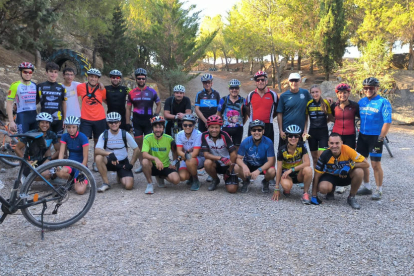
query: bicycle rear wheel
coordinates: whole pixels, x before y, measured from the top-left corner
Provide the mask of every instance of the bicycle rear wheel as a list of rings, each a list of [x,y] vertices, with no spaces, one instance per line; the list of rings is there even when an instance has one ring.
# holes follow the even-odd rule
[[[0,130],[0,153],[6,155],[11,155],[15,156],[16,155],[14,150],[18,142],[17,138],[12,137],[11,138],[7,132],[8,131]],[[14,167],[19,166],[20,163],[19,160],[8,158],[1,158],[0,156],[0,161],[10,166]]]
[[[24,208],[21,210],[24,217],[32,224],[38,227],[42,227],[41,216],[43,206],[42,201],[46,201],[47,206],[43,218],[43,228],[51,230],[56,230],[70,226],[80,220],[90,209],[94,201],[96,193],[96,187],[95,180],[89,169],[77,162],[70,160],[55,160],[42,165],[36,168],[37,172],[52,175],[55,170],[59,167],[68,166],[79,171],[78,179],[83,179],[87,180],[87,187],[85,193],[81,196],[74,191],[75,179],[66,179],[57,177],[53,180],[48,180],[62,195],[60,195],[51,188],[46,182],[41,179],[33,172],[29,174],[21,189],[21,195],[24,199],[24,204],[29,204],[34,201],[38,197],[36,205]]]

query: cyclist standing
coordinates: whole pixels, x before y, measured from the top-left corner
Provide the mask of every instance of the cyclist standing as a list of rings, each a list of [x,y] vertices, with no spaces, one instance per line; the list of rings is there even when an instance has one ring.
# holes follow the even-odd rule
[[[218,105],[217,115],[223,118],[223,125],[222,130],[228,133],[237,149],[240,145],[242,140],[243,134],[243,124],[248,118],[247,111],[246,113],[245,99],[239,95],[240,88],[241,84],[239,80],[233,78],[229,83],[229,88],[230,94],[220,99],[219,106]]]
[[[182,121],[185,115],[192,113],[191,106],[191,101],[188,97],[184,96],[185,94],[185,87],[181,85],[176,85],[173,89],[174,96],[172,96],[166,99],[164,107],[164,115],[166,120],[167,118],[167,123],[165,133],[173,137],[176,133],[172,133],[172,129],[175,128],[179,131],[183,129],[182,126]]]
[[[9,121],[10,130],[19,133],[24,133],[32,129],[37,128],[36,115],[36,84],[32,81],[31,81],[34,70],[34,66],[28,62],[23,62],[18,67],[22,80],[12,83],[8,92],[6,109]],[[13,103],[16,102],[17,108],[17,112],[16,121],[14,121],[13,110]]]
[[[130,91],[128,87],[120,85],[122,78],[122,73],[118,70],[113,70],[109,73],[111,85],[105,86],[106,92],[106,100],[108,108],[107,113],[116,112],[121,115],[121,123],[120,128],[125,130],[129,132],[132,128],[130,124],[126,126],[126,100],[127,96]]]
[[[176,185],[180,182],[180,177],[175,168],[170,162],[169,154],[172,150],[173,156],[176,160],[176,143],[172,137],[164,133],[165,123],[165,119],[161,116],[156,116],[151,119],[151,122],[153,133],[145,135],[143,143],[143,160],[142,165],[144,174],[148,183],[145,192],[147,194],[154,194],[152,176],[155,176],[158,184],[158,187],[165,188],[164,177],[170,182]]]
[[[126,125],[130,124],[131,112],[134,114],[132,119],[134,131],[134,137],[140,149],[142,149],[144,136],[152,132],[151,121],[150,121],[153,116],[158,116],[161,109],[160,99],[156,91],[146,85],[147,71],[142,68],[137,68],[135,72],[137,87],[131,90],[128,96],[126,115]],[[139,160],[141,165],[135,171],[135,173],[142,173],[142,150],[139,154]],[[157,106],[154,114],[153,108],[154,102]]]
[[[257,87],[254,91],[250,92],[246,99],[247,114],[250,118],[250,122],[255,120],[259,120],[265,123],[265,129],[264,136],[268,137],[274,144],[274,134],[273,119],[277,116],[276,110],[278,106],[279,98],[277,94],[273,91],[267,88],[268,80],[267,72],[259,71],[254,75],[254,79]]]
[[[65,87],[66,91],[67,100],[66,103],[67,104],[66,117],[72,116],[80,118],[81,114],[79,102],[77,94],[77,87],[80,83],[76,81],[74,81],[75,76],[75,72],[73,68],[67,67],[63,70],[63,75],[64,81],[62,85]]]
[[[77,85],[77,95],[82,98],[81,115],[81,119],[80,132],[84,133],[89,139],[93,137],[94,143],[94,156],[96,146],[99,136],[103,133],[106,128],[106,118],[105,111],[103,106],[103,102],[106,101],[106,92],[105,88],[101,89],[99,84],[99,80],[101,76],[101,72],[98,69],[92,68],[87,71],[87,82]],[[98,168],[97,169],[96,164],[94,161],[93,166],[93,170],[97,172]]]
[[[384,139],[388,132],[392,121],[392,109],[389,101],[378,94],[380,84],[377,78],[371,77],[363,80],[363,90],[366,96],[359,101],[361,123],[360,126],[360,131],[357,144],[357,151],[366,157],[370,156],[372,168],[373,168],[376,185],[376,189],[373,194],[371,188],[369,181],[369,168],[364,168],[364,185],[358,192],[359,195],[365,195],[372,194],[372,200],[380,200],[382,196],[383,172],[381,162],[382,152]]]
[[[65,119],[67,106],[66,101],[67,100],[66,91],[65,87],[61,84],[57,83],[57,79],[59,70],[59,66],[55,62],[50,62],[46,64],[46,68],[47,81],[37,85],[37,102],[40,102],[41,108],[41,112],[46,112],[52,115],[54,120],[50,127],[53,132],[57,133],[63,131],[63,120]]]

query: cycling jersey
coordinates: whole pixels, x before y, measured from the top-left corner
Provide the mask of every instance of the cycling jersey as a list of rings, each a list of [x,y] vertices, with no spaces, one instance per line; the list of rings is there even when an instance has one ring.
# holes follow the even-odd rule
[[[76,162],[82,163],[84,158],[83,153],[83,147],[90,145],[87,136],[81,132],[77,132],[75,136],[73,137],[68,133],[64,133],[61,137],[60,143],[65,144],[69,153],[69,155],[68,159],[71,160],[78,161]]]
[[[145,135],[143,141],[142,152],[146,152],[150,154],[152,156],[157,157],[163,164],[165,169],[166,168],[170,165],[170,163],[169,154],[171,150],[172,147],[175,147],[175,143],[173,138],[167,134],[163,134],[161,138],[159,139],[158,140],[152,132],[151,134]],[[153,164],[155,165],[155,163],[153,160]]]
[[[119,129],[117,134],[113,134],[109,129],[108,132],[108,136],[106,148],[104,148],[105,144],[104,137],[103,138],[104,134],[103,132],[99,137],[96,147],[104,150],[107,152],[113,152],[118,160],[120,161],[128,158],[128,150],[125,146],[125,145],[124,141],[122,137],[122,131],[123,130]],[[137,148],[138,146],[133,137],[127,132],[126,133],[126,139],[128,147],[132,148],[133,149]]]
[[[293,155],[288,153],[287,144],[286,144],[279,148],[277,156],[277,160],[279,161],[283,161],[282,164],[282,169],[283,171],[291,169],[292,167],[296,167],[302,164],[303,162],[303,156],[308,153],[306,147],[305,147],[303,142],[298,142],[297,146]]]
[[[294,124],[299,126],[303,130],[305,125],[306,117],[306,108],[307,104],[312,98],[309,92],[305,89],[299,88],[299,92],[293,93],[289,90],[283,93],[280,97],[279,103],[277,107],[277,113],[282,113],[283,117],[283,121],[282,128],[284,131],[290,125]]]
[[[378,95],[370,100],[366,97],[359,101],[359,110],[361,121],[360,128],[360,132],[366,135],[380,135],[382,128],[384,123],[392,123],[392,110],[390,102],[386,99]]]
[[[131,90],[128,95],[127,99],[127,105],[133,105],[133,112],[138,115],[144,115],[147,117],[153,117],[153,104],[161,102],[158,96],[157,92],[153,89],[147,86],[142,89],[138,87]]]
[[[238,98],[234,103],[230,100],[230,96],[229,95],[220,99],[219,104],[217,109],[221,114],[224,122],[223,127],[239,127],[243,126],[243,119],[245,103],[245,99],[239,95]]]
[[[273,114],[278,106],[279,98],[277,94],[273,91],[269,89],[264,93],[263,97],[260,96],[256,88],[254,91],[250,92],[246,99],[246,106],[250,106],[250,121],[253,121],[257,119],[262,121],[265,123],[273,123]]]
[[[73,116],[80,118],[81,114],[79,102],[77,92],[77,86],[81,83],[74,81],[73,81],[70,86],[66,86],[63,84],[66,90],[67,101],[66,102],[67,104],[66,117]]]
[[[164,111],[169,110],[171,115],[175,115],[179,113],[185,113],[187,109],[188,110],[191,110],[191,101],[188,97],[184,96],[180,103],[178,103],[174,100],[174,96],[173,96],[166,99],[164,107]],[[172,129],[174,126],[174,120],[168,119],[167,120],[167,124],[165,129],[165,133],[169,135],[173,134],[172,133]],[[177,120],[178,128],[182,130],[182,122],[181,120]]]
[[[363,162],[365,158],[353,149],[346,145],[342,145],[340,154],[336,159],[332,153],[330,149],[326,150],[322,153],[317,162],[315,169],[316,172],[321,173],[326,173],[338,176],[340,171],[344,166],[349,165],[350,162],[354,162],[358,163]]]
[[[195,129],[192,131],[190,138],[187,138],[184,130],[180,131],[176,136],[176,141],[177,147],[182,147],[184,151],[192,151],[192,149],[200,149],[201,147],[201,132]]]
[[[355,118],[359,116],[359,105],[355,102],[349,100],[349,103],[343,110],[340,106],[339,101],[332,104],[331,108],[332,114],[335,118],[334,126],[332,132],[337,133],[341,135],[351,135],[355,134]]]
[[[37,85],[37,90],[36,99],[40,102],[41,108],[41,112],[46,112],[52,115],[54,120],[63,120],[63,101],[67,101],[66,91],[65,87],[61,84],[56,82],[51,82],[47,81]]]
[[[102,104],[106,99],[106,89],[100,90],[98,84],[94,89],[87,83],[82,83],[77,86],[77,95],[82,98],[81,118],[90,121],[94,121],[105,120],[106,118],[105,112],[104,108]]]
[[[213,89],[212,88],[210,93],[209,93],[204,89],[197,93],[195,102],[195,106],[199,106],[199,110],[203,115],[206,118],[217,113],[217,108],[219,104],[220,98],[220,93]]]
[[[17,81],[12,83],[9,89],[7,99],[10,100],[15,101],[17,106],[17,113],[28,111],[36,111],[36,84],[32,80],[28,86],[21,81]]]
[[[106,94],[107,104],[108,108],[107,113],[114,112],[116,112],[120,114],[123,119],[125,118],[126,114],[126,100],[127,96],[130,91],[131,90],[127,87],[123,86],[119,86],[115,87],[112,85],[108,85],[110,86],[105,86],[106,90]]]
[[[226,158],[230,158],[230,153],[237,149],[236,148],[233,143],[230,137],[226,132],[220,131],[219,136],[219,138],[214,142],[213,138],[210,135],[208,131],[202,133],[201,140],[201,151],[204,152],[208,152],[215,156],[225,157]],[[227,166],[221,161],[215,161],[217,162],[222,166]]]
[[[268,157],[274,157],[275,155],[273,142],[268,137],[263,136],[261,141],[258,146],[255,144],[252,135],[243,140],[240,146],[238,151],[238,155],[243,156],[243,161],[247,164],[253,166],[262,166],[268,161]]]
[[[306,115],[309,115],[310,123],[309,129],[318,128],[326,128],[327,126],[327,114],[332,114],[330,105],[328,101],[324,99],[323,100],[325,103],[327,108],[326,112],[327,113],[323,112],[321,105],[321,101],[317,102],[313,99],[307,103],[306,111]]]
[[[42,148],[42,152],[39,155],[35,156],[31,156],[29,157],[31,151],[30,148],[28,141],[33,141],[32,139],[28,139],[24,137],[20,138],[20,142],[24,143],[26,146],[24,158],[27,160],[34,161],[40,161],[42,160],[44,155],[51,146],[52,144],[54,145],[59,142],[58,141],[56,133],[50,130],[49,129],[43,137],[45,142],[45,148]],[[35,129],[27,132],[28,133],[41,132],[39,129]]]

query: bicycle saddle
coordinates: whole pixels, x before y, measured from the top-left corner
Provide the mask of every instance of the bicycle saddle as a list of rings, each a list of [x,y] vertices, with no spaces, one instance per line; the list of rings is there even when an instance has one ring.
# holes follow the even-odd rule
[[[37,139],[43,136],[43,133],[41,132],[31,132],[33,133],[28,133],[18,134],[10,135],[10,137],[29,138],[30,139]]]

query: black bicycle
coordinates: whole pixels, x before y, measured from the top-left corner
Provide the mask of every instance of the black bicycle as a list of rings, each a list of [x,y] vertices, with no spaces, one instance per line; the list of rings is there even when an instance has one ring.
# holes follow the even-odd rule
[[[10,155],[15,155],[15,151],[14,150],[18,142],[18,140],[14,137],[12,137],[12,133],[10,131],[8,127],[8,125],[4,124],[0,119],[0,152],[1,154]],[[0,162],[4,162],[3,163],[13,167],[17,166],[20,164],[18,160],[13,160],[5,158],[0,157]]]
[[[92,206],[96,193],[96,185],[94,177],[90,170],[78,162],[70,160],[64,159],[47,162],[35,168],[33,163],[31,164],[22,158],[16,156],[0,154],[0,158],[11,160],[18,160],[21,164],[17,178],[14,182],[11,191],[10,196],[7,200],[0,195],[1,209],[3,214],[0,218],[0,224],[4,221],[8,214],[12,214],[20,210],[25,218],[32,224],[38,227],[42,228],[42,240],[44,236],[44,229],[52,230],[56,230],[71,226],[85,216]],[[72,176],[67,179],[58,177],[57,171],[61,169],[64,165],[77,170],[78,174]],[[11,137],[23,137],[29,140],[41,137],[43,133],[27,133],[15,135]],[[80,182],[83,185],[87,185],[87,189],[83,195],[79,195],[75,193],[74,188],[76,182]],[[30,172],[25,179],[23,172],[28,167]]]

